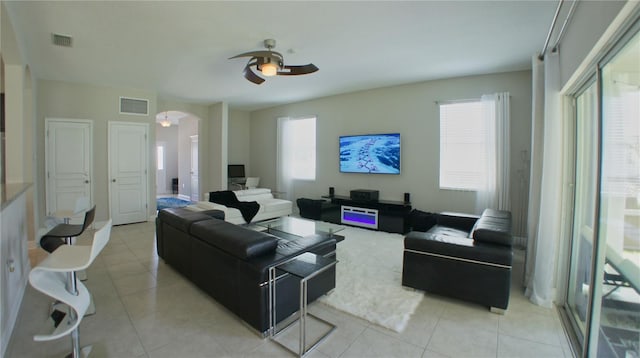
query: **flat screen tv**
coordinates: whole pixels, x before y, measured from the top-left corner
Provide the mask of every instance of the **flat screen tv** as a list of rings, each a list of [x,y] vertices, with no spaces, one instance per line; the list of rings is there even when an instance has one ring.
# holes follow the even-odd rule
[[[228,166],[228,178],[244,178],[245,176],[245,168],[243,164],[231,164],[229,165]]]
[[[388,174],[400,174],[400,133],[386,134],[352,135],[339,137],[340,167],[340,172],[347,173],[365,173]]]

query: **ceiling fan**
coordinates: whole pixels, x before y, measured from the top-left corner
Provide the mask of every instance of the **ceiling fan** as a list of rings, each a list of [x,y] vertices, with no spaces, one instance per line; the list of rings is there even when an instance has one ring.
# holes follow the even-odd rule
[[[268,49],[265,51],[255,51],[244,53],[234,56],[228,59],[233,59],[241,57],[251,57],[244,68],[243,72],[246,79],[258,85],[266,80],[257,75],[252,69],[252,66],[264,76],[268,77],[276,75],[284,76],[301,75],[312,73],[318,71],[318,67],[312,64],[302,65],[285,65],[283,56],[279,53],[271,50],[275,47],[276,41],[273,39],[264,39],[264,46]]]

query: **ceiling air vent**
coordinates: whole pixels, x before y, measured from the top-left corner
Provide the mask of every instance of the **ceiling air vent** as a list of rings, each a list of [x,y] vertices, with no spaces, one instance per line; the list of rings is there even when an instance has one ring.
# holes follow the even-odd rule
[[[145,99],[138,99],[134,98],[120,97],[120,114],[143,115],[148,115],[148,104],[149,100]]]
[[[72,47],[72,37],[70,36],[53,33],[52,36],[52,41],[54,45],[66,47]]]

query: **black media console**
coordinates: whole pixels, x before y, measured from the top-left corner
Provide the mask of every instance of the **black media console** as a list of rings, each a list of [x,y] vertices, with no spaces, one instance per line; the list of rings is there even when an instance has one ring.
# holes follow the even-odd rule
[[[321,215],[321,220],[333,223],[357,226],[389,232],[403,234],[409,231],[409,215],[412,209],[411,204],[400,201],[378,200],[355,200],[345,196],[333,195],[335,196],[323,196],[324,199],[329,199],[330,203],[324,204]]]

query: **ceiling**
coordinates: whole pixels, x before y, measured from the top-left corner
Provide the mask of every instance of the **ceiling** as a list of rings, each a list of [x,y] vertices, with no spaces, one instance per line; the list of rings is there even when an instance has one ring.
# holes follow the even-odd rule
[[[531,68],[531,56],[541,50],[557,5],[556,1],[415,1],[411,2],[355,1],[351,2],[319,1],[199,1],[124,1],[4,1],[15,30],[17,40],[35,78],[154,90],[160,98],[210,104],[225,101],[233,108],[251,110],[320,97],[361,90],[436,79],[527,69]],[[315,64],[320,70],[310,75],[270,77],[260,86],[246,80],[241,73],[248,58],[228,59],[239,53],[262,49],[265,38],[277,39],[276,50],[284,55],[286,64]],[[74,45],[70,48],[52,45],[52,32],[72,36]]]

